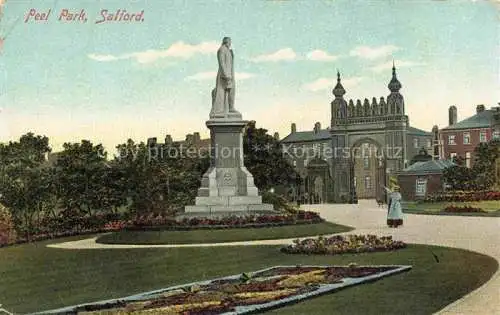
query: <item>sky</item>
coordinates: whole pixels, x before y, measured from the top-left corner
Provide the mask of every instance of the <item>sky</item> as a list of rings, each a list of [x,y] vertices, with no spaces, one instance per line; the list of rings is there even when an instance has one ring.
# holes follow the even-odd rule
[[[393,59],[396,65],[410,123],[414,127],[430,131],[433,125],[446,127],[448,106],[457,105],[459,120],[473,115],[477,104],[485,104],[488,109],[500,102],[500,0],[292,0],[286,1],[244,0],[85,0],[0,0],[2,15],[0,23],[1,50],[0,57],[0,142],[15,140],[27,132],[49,136],[53,151],[60,151],[64,142],[79,142],[84,139],[103,144],[109,152],[129,138],[143,142],[155,136],[161,141],[168,133],[176,140],[183,140],[188,133],[199,132],[203,138],[210,136],[204,122],[208,119],[217,68],[216,52],[224,36],[231,36],[235,59],[236,96],[235,107],[246,120],[255,120],[257,125],[283,137],[289,134],[291,122],[296,123],[299,131],[312,130],[316,121],[325,129],[330,121],[330,105],[337,69],[341,72],[347,100],[387,96]],[[119,9],[138,14],[143,10],[142,21],[114,21],[99,23],[102,9],[111,14]],[[86,22],[59,20],[64,8],[69,13],[85,12]],[[46,21],[40,18],[51,9]]]

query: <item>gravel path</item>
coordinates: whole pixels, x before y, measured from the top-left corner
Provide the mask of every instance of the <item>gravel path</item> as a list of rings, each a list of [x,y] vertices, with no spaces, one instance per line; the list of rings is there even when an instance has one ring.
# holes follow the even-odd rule
[[[341,205],[335,204],[313,205],[307,205],[302,208],[319,212],[326,220],[340,224],[356,227],[355,231],[348,232],[342,234],[363,234],[392,235],[394,239],[401,240],[410,243],[437,245],[466,249],[488,255],[500,262],[500,233],[500,218],[496,217],[437,216],[433,215],[406,215],[403,228],[391,229],[385,226],[386,214],[386,208],[378,208],[374,201],[361,200],[358,205]],[[500,314],[500,272],[497,271],[491,279],[480,288],[443,309],[437,314]],[[207,244],[163,245],[121,245],[101,244],[95,243],[96,237],[82,240],[49,245],[49,247],[67,249],[101,249],[124,248],[162,248],[185,247],[234,246],[249,245],[281,245],[291,243],[293,239],[254,241]]]

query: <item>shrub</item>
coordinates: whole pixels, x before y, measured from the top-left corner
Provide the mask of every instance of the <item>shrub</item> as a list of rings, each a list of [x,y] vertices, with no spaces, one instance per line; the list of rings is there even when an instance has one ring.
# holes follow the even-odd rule
[[[469,206],[456,206],[450,205],[452,206],[448,206],[442,210],[445,212],[454,213],[477,213],[484,212],[482,209]]]
[[[500,191],[453,191],[455,192],[440,193],[428,196],[425,200],[427,202],[471,202],[487,200],[500,200]]]
[[[298,207],[295,206],[290,203],[282,196],[274,193],[268,192],[263,192],[262,197],[263,203],[273,204],[275,210],[290,213],[295,213],[298,211]]]
[[[0,205],[0,246],[3,246],[15,243],[17,237],[16,234],[15,228],[10,210],[1,204]]]
[[[183,230],[189,229],[212,228],[227,228],[250,227],[261,227],[282,225],[301,224],[319,223],[325,221],[317,213],[309,211],[298,210],[295,214],[261,215],[231,216],[216,218],[185,218],[178,221],[171,216],[159,213],[154,213],[139,215],[132,220],[128,221],[127,228],[132,230],[137,229],[146,229],[153,228],[170,229],[174,230],[178,229]]]

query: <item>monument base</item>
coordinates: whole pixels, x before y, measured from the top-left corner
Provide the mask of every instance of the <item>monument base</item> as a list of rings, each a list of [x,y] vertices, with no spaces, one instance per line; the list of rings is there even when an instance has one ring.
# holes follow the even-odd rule
[[[241,114],[237,112],[227,112],[229,113],[212,114],[206,124],[210,130],[211,138],[211,165],[202,178],[194,206],[185,206],[185,212],[179,215],[221,217],[235,215],[262,214],[262,213],[277,214],[272,204],[263,204],[252,175],[244,166],[243,147],[243,135],[244,129],[248,122],[241,119]]]

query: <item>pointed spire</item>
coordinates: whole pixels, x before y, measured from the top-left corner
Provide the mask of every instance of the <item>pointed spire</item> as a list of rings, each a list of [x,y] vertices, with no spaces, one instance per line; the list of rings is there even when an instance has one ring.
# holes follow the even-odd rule
[[[398,81],[396,73],[396,69],[394,60],[393,58],[392,76],[392,78],[388,86],[389,90],[396,93],[399,92],[399,91],[402,87],[401,83]]]
[[[341,83],[341,79],[339,70],[337,68],[337,83],[335,87],[332,92],[335,97],[342,97],[346,92]]]

